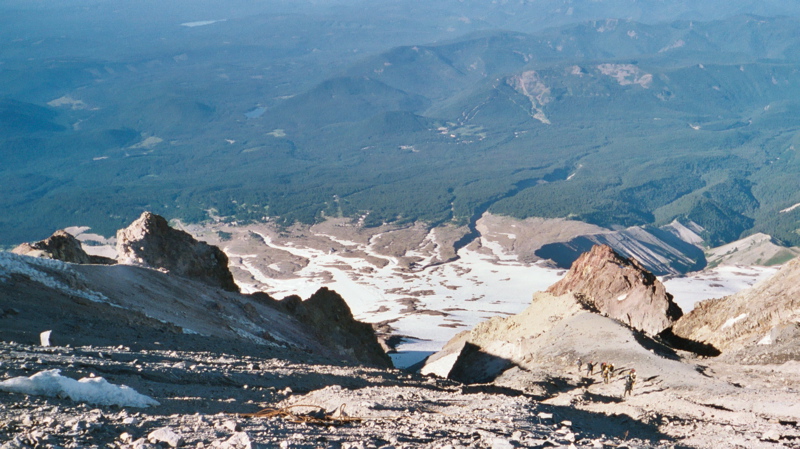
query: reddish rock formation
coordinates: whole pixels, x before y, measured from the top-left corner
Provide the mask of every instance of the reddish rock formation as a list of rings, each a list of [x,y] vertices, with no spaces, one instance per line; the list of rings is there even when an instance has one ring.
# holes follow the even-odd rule
[[[577,259],[565,277],[550,287],[547,292],[557,296],[572,293],[583,303],[601,313],[651,335],[655,335],[672,326],[676,320],[682,316],[682,312],[660,281],[636,260],[623,257],[607,245],[597,245]]]
[[[84,264],[103,264],[108,265],[116,263],[113,259],[99,256],[93,256],[86,253],[83,249],[79,240],[70,234],[63,230],[58,230],[53,235],[46,239],[38,242],[30,243],[23,243],[11,251],[16,254],[53,259],[71,263]]]
[[[117,232],[117,249],[119,262],[166,270],[173,274],[193,279],[224,290],[238,292],[239,290],[228,267],[228,258],[219,248],[196,240],[188,233],[171,228],[163,217],[145,211],[141,216],[128,227]]]

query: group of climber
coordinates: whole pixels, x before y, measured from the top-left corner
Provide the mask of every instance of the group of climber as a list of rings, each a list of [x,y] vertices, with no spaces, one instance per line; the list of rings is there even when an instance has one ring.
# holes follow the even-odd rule
[[[632,395],[632,391],[637,378],[637,374],[635,369],[631,368],[625,378],[625,386],[623,394],[623,398],[628,395]],[[604,383],[608,384],[611,378],[614,374],[615,367],[613,363],[602,362],[600,365],[600,373],[603,379]],[[596,363],[593,361],[589,361],[586,365],[586,372],[589,377],[593,376]],[[580,358],[577,361],[578,372],[580,373],[582,369],[582,362]]]

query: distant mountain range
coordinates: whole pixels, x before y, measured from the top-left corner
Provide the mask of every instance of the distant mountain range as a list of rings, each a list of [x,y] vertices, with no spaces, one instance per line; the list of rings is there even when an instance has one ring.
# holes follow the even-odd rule
[[[442,1],[419,9],[439,11],[438,19],[409,19],[416,27],[384,42],[408,41],[414,28],[420,31],[420,42],[358,56],[344,49],[375,31],[358,28],[348,35],[343,22],[319,20],[344,13],[303,4],[280,6],[300,15],[306,44],[291,48],[277,29],[292,30],[280,13],[259,15],[242,8],[242,18],[183,28],[177,17],[141,26],[167,30],[172,39],[119,57],[104,46],[102,58],[54,57],[46,52],[73,45],[57,38],[44,39],[46,51],[23,39],[7,50],[0,77],[8,91],[0,104],[0,183],[3,187],[0,245],[17,243],[68,225],[85,224],[107,235],[146,209],[191,221],[207,218],[208,211],[240,221],[271,217],[284,223],[311,222],[330,216],[364,217],[364,225],[397,222],[473,224],[484,211],[520,217],[570,217],[607,227],[694,222],[702,227],[707,244],[715,246],[761,231],[789,244],[799,245],[800,177],[796,149],[800,108],[800,39],[797,7],[780,3],[594,2],[479,3],[465,8],[453,31],[432,31],[431,23],[450,23],[454,2]],[[258,46],[247,39],[271,42],[252,30],[256,21],[275,25],[273,45]],[[386,20],[386,30],[398,30],[405,23]],[[40,59],[22,58],[26,51],[42,53]],[[358,15],[347,23],[375,23]],[[776,16],[733,15],[741,10]],[[326,34],[342,40],[324,47]],[[486,31],[490,24],[516,31]],[[360,3],[340,2],[344,12]],[[386,2],[380,8],[398,8],[398,2]],[[370,41],[366,45],[376,51],[382,43]]]

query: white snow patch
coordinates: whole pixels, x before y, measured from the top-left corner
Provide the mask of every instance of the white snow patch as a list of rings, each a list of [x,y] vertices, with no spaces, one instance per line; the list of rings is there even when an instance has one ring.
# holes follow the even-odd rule
[[[773,343],[772,339],[771,334],[767,334],[760,340],[759,340],[757,344],[760,345],[770,345]]]
[[[746,318],[748,316],[747,312],[742,314],[734,318],[728,320],[721,326],[720,330],[733,326],[736,323]]]
[[[117,405],[123,407],[144,407],[160,405],[159,402],[150,397],[140,394],[133,389],[124,385],[111,384],[101,377],[92,377],[76,380],[60,375],[60,369],[54,369],[40,372],[29,377],[19,376],[0,382],[0,390],[9,392],[52,397],[66,397],[74,401],[103,405]]]
[[[799,207],[800,207],[800,203],[797,203],[790,207],[784,209],[779,212],[782,213],[786,213],[791,211]]]
[[[194,27],[205,26],[220,22],[224,22],[228,19],[220,19],[218,20],[213,20],[197,21],[181,23],[180,25],[186,27],[190,27],[190,28]]]
[[[617,297],[617,299],[618,301],[622,301],[626,299],[628,295],[629,294],[625,293]]]
[[[60,107],[65,106],[70,108],[73,110],[82,110],[89,109],[88,105],[84,101],[80,100],[76,100],[69,96],[63,96],[46,103],[52,107]]]
[[[772,276],[778,271],[778,267],[761,267],[729,266],[725,265],[714,269],[662,281],[668,291],[674,296],[674,300],[681,308],[684,313],[691,311],[697,303],[703,300],[728,296],[750,287],[759,282]]]
[[[0,252],[0,282],[7,282],[12,274],[22,275],[36,282],[53,289],[58,290],[69,295],[77,296],[95,302],[107,302],[107,298],[101,293],[88,290],[74,289],[41,270],[49,270],[80,280],[83,278],[77,273],[70,269],[68,264],[56,260],[18,255],[6,252]]]
[[[339,293],[347,302],[356,319],[373,323],[391,319],[397,334],[407,335],[415,338],[399,345],[398,350],[403,353],[394,358],[408,365],[418,362],[427,355],[438,350],[459,331],[470,329],[488,316],[517,314],[529,305],[534,292],[544,290],[561,278],[560,270],[520,262],[516,255],[507,253],[499,243],[482,239],[483,250],[491,249],[491,255],[464,248],[459,251],[459,260],[414,271],[403,270],[399,259],[377,252],[375,248],[382,234],[374,235],[367,244],[337,239],[338,244],[347,244],[349,249],[388,261],[387,266],[379,267],[360,257],[348,257],[345,252],[330,252],[304,246],[299,242],[281,244],[272,240],[267,233],[253,231],[268,246],[308,260],[308,265],[294,273],[297,277],[285,279],[268,278],[255,267],[252,260],[242,260],[242,264],[261,284],[246,289],[259,289],[275,297],[283,297],[294,294],[307,298],[323,285]],[[407,307],[399,301],[413,295],[418,301],[416,309],[443,312],[435,316],[411,311],[401,312]],[[437,243],[436,234],[432,232],[423,244]],[[410,295],[424,290],[427,294]]]
[[[663,48],[658,51],[660,53],[667,52],[667,51],[683,47],[686,45],[685,41],[681,39],[679,39],[673,43]]]
[[[433,374],[442,378],[447,378],[459,356],[461,354],[457,352],[445,356],[429,364],[426,364],[420,372],[423,375]]]

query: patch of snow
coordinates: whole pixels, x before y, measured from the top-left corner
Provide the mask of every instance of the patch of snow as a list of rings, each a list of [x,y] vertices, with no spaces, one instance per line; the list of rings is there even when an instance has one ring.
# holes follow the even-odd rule
[[[617,297],[618,302],[619,301],[622,301],[626,299],[628,295],[629,294],[625,293]]]
[[[799,207],[800,207],[800,203],[798,203],[791,206],[782,210],[780,210],[780,213],[786,213],[791,211]]]
[[[427,375],[432,374],[442,378],[447,378],[447,377],[452,369],[460,354],[456,352],[445,356],[429,364],[426,364],[420,372],[423,375]]]
[[[63,96],[46,103],[52,107],[60,107],[65,106],[69,107],[73,110],[84,110],[89,108],[87,104],[83,101],[74,99],[69,96]]]
[[[608,31],[612,31],[615,30],[620,20],[616,19],[607,19],[604,23],[597,27],[596,30],[599,33],[604,33]]]
[[[679,39],[673,43],[663,48],[658,51],[660,53],[667,52],[667,51],[683,47],[685,46],[685,41],[681,39]]]
[[[213,20],[197,21],[181,23],[180,25],[186,27],[192,28],[195,27],[205,26],[220,22],[224,22],[228,19],[221,19],[217,20]]]
[[[516,314],[529,305],[533,293],[547,288],[562,277],[561,270],[521,263],[515,255],[506,253],[501,245],[483,240],[484,248],[493,251],[489,255],[465,248],[459,250],[459,260],[411,272],[401,269],[400,260],[374,250],[383,234],[376,234],[366,244],[337,239],[341,242],[356,245],[348,248],[388,261],[387,266],[379,267],[362,258],[348,256],[342,252],[329,252],[303,246],[300,242],[278,244],[267,233],[255,231],[265,245],[307,260],[309,265],[294,273],[297,277],[285,279],[266,278],[250,261],[242,259],[242,263],[262,285],[246,287],[259,288],[274,297],[283,297],[294,294],[307,298],[323,285],[339,293],[347,302],[356,319],[371,323],[391,320],[396,333],[417,338],[400,344],[398,349],[402,354],[395,357],[410,365],[438,350],[459,331],[471,328],[488,316]],[[400,300],[423,290],[431,294],[417,294],[416,311],[409,311]],[[435,233],[431,233],[425,241],[437,243]],[[419,313],[433,310],[435,314]],[[433,259],[428,253],[426,260]]]
[[[732,266],[721,266],[714,269],[666,280],[662,280],[668,292],[674,296],[674,300],[681,308],[684,313],[691,311],[697,303],[703,300],[728,296],[750,287],[758,282],[773,276],[779,269],[775,267],[754,267]]]
[[[129,147],[131,149],[151,149],[160,143],[164,141],[162,138],[155,136],[151,136],[146,138],[141,142],[136,144]]]
[[[24,256],[6,252],[0,252],[0,282],[5,282],[10,279],[10,275],[15,274],[24,276],[35,282],[70,295],[77,296],[95,302],[107,302],[107,298],[103,294],[96,292],[72,288],[43,271],[48,270],[60,273],[78,280],[82,279],[78,273],[70,269],[68,264],[57,260]]]
[[[92,377],[76,380],[60,375],[60,369],[55,369],[40,372],[29,377],[19,376],[0,382],[0,390],[17,393],[41,396],[58,397],[65,397],[75,401],[103,405],[116,405],[122,407],[137,407],[141,408],[160,405],[159,402],[148,396],[143,395],[124,385],[111,384],[101,377]]]
[[[760,340],[759,340],[757,344],[760,345],[770,345],[773,343],[772,339],[771,334],[767,334]]]
[[[748,316],[747,312],[742,314],[734,318],[732,318],[726,321],[720,328],[720,330],[733,326],[736,323],[746,318]]]

